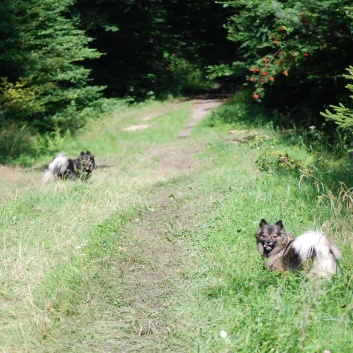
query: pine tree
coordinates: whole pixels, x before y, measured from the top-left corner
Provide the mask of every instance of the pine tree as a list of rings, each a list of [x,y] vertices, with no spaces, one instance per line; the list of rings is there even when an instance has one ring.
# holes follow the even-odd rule
[[[101,87],[89,86],[89,76],[90,72],[83,64],[85,60],[98,58],[101,54],[96,50],[89,48],[90,39],[83,30],[78,29],[78,21],[70,15],[70,8],[73,4],[73,0],[25,0],[21,2],[10,1],[1,8],[2,16],[0,20],[0,26],[5,29],[1,43],[2,54],[0,56],[0,97],[1,109],[0,122],[2,127],[14,124],[20,125],[25,124],[37,131],[44,131],[60,129],[75,129],[85,124],[81,112],[88,104],[96,100],[100,95]]]
[[[353,108],[347,107],[340,102],[338,106],[332,105],[330,106],[334,112],[329,111],[331,110],[326,109],[325,113],[320,114],[328,120],[334,121],[340,128],[353,128]],[[346,70],[350,73],[348,75],[344,75],[345,78],[349,80],[353,80],[353,66],[351,66]],[[353,84],[348,84],[346,87],[353,93]],[[350,95],[352,102],[353,104],[353,95]]]

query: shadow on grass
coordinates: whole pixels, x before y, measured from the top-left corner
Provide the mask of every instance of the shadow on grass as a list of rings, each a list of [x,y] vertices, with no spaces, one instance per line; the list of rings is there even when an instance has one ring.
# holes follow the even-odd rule
[[[226,124],[230,125],[235,129],[242,129],[267,128],[278,131],[276,138],[281,146],[287,146],[289,151],[292,147],[298,146],[305,149],[315,159],[311,163],[316,171],[316,174],[327,188],[328,186],[333,193],[338,193],[342,182],[349,190],[353,185],[353,159],[348,152],[348,144],[346,136],[331,125],[327,124],[320,130],[313,126],[309,128],[285,128],[283,123],[286,117],[268,111],[263,105],[251,101],[249,91],[245,90],[241,90],[220,107],[211,113],[204,123],[211,127],[220,126]],[[248,144],[255,136],[248,136],[234,142]],[[309,163],[304,160],[299,162],[303,164]],[[299,176],[298,169],[294,173]],[[288,152],[291,159],[291,152]]]
[[[248,276],[243,277],[235,276],[229,280],[228,284],[215,288],[208,289],[208,298],[217,298],[229,295],[230,296],[237,295],[239,299],[240,297],[247,298],[255,293],[259,294],[264,293],[271,287],[277,287],[281,284],[283,286],[289,291],[297,291],[301,282],[303,279],[300,272],[296,273],[290,273],[282,274],[276,271],[270,272],[266,270],[260,270],[258,273]]]

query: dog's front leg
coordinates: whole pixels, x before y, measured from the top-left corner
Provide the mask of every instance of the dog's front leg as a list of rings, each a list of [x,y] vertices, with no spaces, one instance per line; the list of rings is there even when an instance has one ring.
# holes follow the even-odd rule
[[[265,268],[269,270],[270,271],[278,271],[283,274],[284,273],[286,272],[286,268],[284,266],[282,259],[280,258],[272,259],[274,258],[267,258],[269,259],[265,259],[264,264]]]
[[[264,247],[262,243],[260,242],[258,242],[257,245],[258,250],[261,255],[264,256]]]
[[[71,159],[68,160],[69,163],[66,174],[67,174],[67,178],[68,177],[71,179],[77,179],[77,173],[75,173],[75,168],[74,161]]]

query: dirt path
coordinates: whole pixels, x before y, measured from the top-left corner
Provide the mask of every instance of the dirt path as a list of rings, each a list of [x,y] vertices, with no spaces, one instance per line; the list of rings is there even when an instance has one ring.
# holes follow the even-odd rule
[[[222,104],[223,100],[221,99],[191,99],[192,107],[192,115],[189,121],[185,127],[178,136],[178,138],[185,138],[189,136],[193,127],[194,127],[196,123],[204,117],[211,112],[211,110]],[[185,103],[185,100],[173,102],[164,106],[160,109],[152,113],[142,117],[139,124],[129,126],[123,129],[125,131],[133,131],[137,130],[146,129],[150,126],[149,122],[153,119],[161,115],[171,109],[176,109],[181,104]]]
[[[150,148],[142,159],[142,161],[152,160],[157,161],[156,171],[166,177],[176,177],[183,174],[193,172],[205,165],[204,161],[197,160],[195,156],[204,146],[198,143],[194,143],[188,140],[190,136],[192,129],[195,125],[215,108],[222,104],[222,99],[191,99],[192,107],[192,115],[182,131],[177,136],[177,140],[173,144],[166,146]],[[176,109],[181,104],[185,103],[185,101],[180,101],[169,106],[170,109]],[[155,114],[153,118],[159,115]],[[167,111],[163,108],[163,112]],[[143,117],[141,120],[145,120]]]
[[[192,129],[196,124],[199,121],[203,118],[222,103],[222,100],[218,99],[196,99],[191,102],[193,103],[192,114],[191,118],[188,123],[184,129],[178,136],[178,138],[184,138],[189,137]]]
[[[112,263],[106,264],[108,274],[97,274],[97,282],[92,283],[92,288],[85,288],[86,297],[75,310],[75,314],[66,318],[68,322],[57,323],[57,331],[53,330],[53,336],[40,343],[46,351],[86,353],[91,352],[118,353],[143,352],[186,352],[174,345],[184,341],[181,336],[176,338],[172,346],[169,339],[172,335],[177,336],[180,328],[190,324],[180,311],[184,303],[193,301],[192,288],[195,284],[185,276],[182,269],[195,267],[191,249],[186,246],[182,233],[193,227],[198,212],[202,212],[204,205],[200,205],[197,209],[186,202],[190,189],[173,182],[178,176],[191,175],[201,169],[206,164],[195,156],[205,145],[191,141],[190,135],[192,128],[213,109],[220,105],[222,100],[196,99],[191,101],[192,113],[188,122],[180,132],[176,132],[174,142],[168,145],[147,149],[142,159],[131,167],[138,177],[144,179],[138,186],[167,181],[166,185],[149,190],[140,202],[142,210],[138,218],[129,221],[119,242],[121,252]],[[42,170],[16,168],[0,166],[0,186],[3,197],[2,202],[14,200],[27,193],[35,195],[39,192],[45,192],[41,183]],[[112,209],[120,199],[120,194],[125,192],[124,198],[129,199],[129,189],[125,184],[112,182],[112,188],[127,188],[110,197],[110,190],[98,187],[94,190],[105,191],[100,198],[102,209],[94,208],[97,223],[104,221],[104,216],[111,215]],[[157,111],[140,119],[141,124],[148,128],[150,121],[171,109],[176,109],[184,101],[168,104]],[[97,180],[101,182],[119,176],[115,166],[110,169],[97,169]],[[72,215],[83,217],[80,213],[83,208],[89,224],[90,202],[88,201]],[[138,163],[146,163],[148,167],[140,169],[149,173],[148,177],[140,172]],[[56,192],[61,193],[61,185],[66,191],[66,183],[60,184]],[[67,230],[75,240],[76,235],[75,231]],[[131,170],[124,170],[127,179]],[[134,185],[135,181],[131,178],[127,181]],[[44,221],[46,215],[39,216]],[[70,183],[70,187],[74,188],[74,183]],[[130,128],[131,133],[137,128]],[[23,317],[29,319],[24,312]],[[22,301],[27,305],[26,298]]]
[[[127,255],[120,263],[119,283],[116,290],[116,297],[123,298],[122,303],[101,320],[93,323],[91,329],[95,332],[105,332],[106,325],[115,327],[110,333],[108,338],[109,344],[95,348],[100,352],[118,352],[122,353],[139,352],[183,352],[176,347],[170,347],[166,337],[177,333],[179,327],[186,327],[182,315],[175,313],[187,302],[193,299],[188,297],[192,291],[186,290],[185,286],[193,286],[183,278],[181,270],[186,267],[191,267],[192,257],[190,251],[180,239],[178,235],[193,225],[195,221],[196,213],[202,210],[202,204],[197,210],[182,201],[187,194],[187,190],[175,186],[160,188],[158,193],[153,193],[144,200],[148,205],[148,210],[135,222],[131,222],[127,225],[126,232],[128,239],[124,245],[124,251]],[[178,134],[177,141],[170,146],[160,147],[149,150],[144,158],[157,160],[156,173],[162,173],[168,178],[192,173],[198,170],[204,164],[193,157],[203,146],[184,142],[189,137],[193,126],[213,109],[221,104],[221,100],[194,100],[191,117],[184,129]]]

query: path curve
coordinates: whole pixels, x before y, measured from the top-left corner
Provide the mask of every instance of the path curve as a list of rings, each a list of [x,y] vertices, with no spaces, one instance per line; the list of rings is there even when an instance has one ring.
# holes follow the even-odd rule
[[[190,136],[192,128],[202,119],[207,115],[214,109],[221,105],[224,101],[220,99],[196,99],[192,100],[193,105],[192,110],[192,114],[191,118],[184,129],[178,136],[178,138],[185,138]]]

